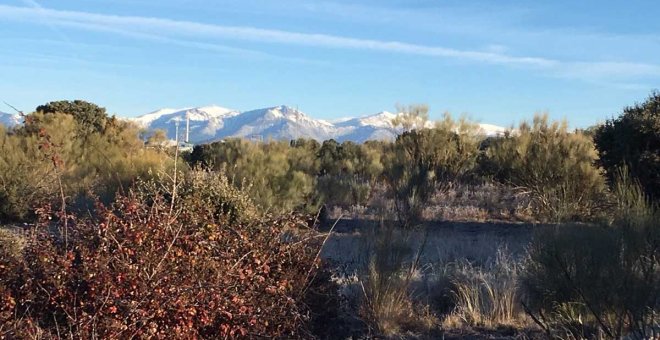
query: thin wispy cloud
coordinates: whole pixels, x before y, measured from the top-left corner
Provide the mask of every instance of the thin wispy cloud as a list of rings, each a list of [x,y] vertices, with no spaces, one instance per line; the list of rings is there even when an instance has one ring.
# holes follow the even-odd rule
[[[480,63],[504,65],[535,69],[546,74],[565,77],[605,80],[611,78],[660,77],[660,65],[626,62],[588,61],[570,61],[534,56],[518,56],[507,54],[503,47],[484,50],[469,50],[396,41],[388,41],[323,34],[305,33],[253,27],[220,25],[142,16],[123,16],[74,11],[57,10],[40,7],[21,7],[0,5],[0,19],[70,27],[86,30],[102,31],[130,36],[140,39],[158,40],[162,42],[221,52],[259,54],[263,52],[242,49],[216,44],[212,42],[186,41],[185,38],[204,39],[216,39],[314,47],[336,49],[348,49],[443,58]],[[129,31],[117,27],[131,27]]]
[[[436,57],[454,58],[499,64],[509,64],[548,67],[555,63],[551,60],[533,57],[521,57],[489,52],[464,50],[435,46],[430,46],[394,41],[385,41],[366,39],[361,39],[332,35],[303,33],[251,27],[231,26],[226,26],[148,17],[110,15],[73,11],[65,11],[49,9],[39,9],[0,5],[0,16],[6,19],[28,21],[37,23],[43,20],[55,25],[72,24],[91,24],[96,26],[121,27],[130,26],[132,31],[158,32],[162,34],[166,32],[176,35],[191,35],[236,40],[244,40],[271,43],[290,44],[317,47],[355,49],[422,55]]]
[[[64,42],[68,44],[71,47],[71,51],[75,51],[75,45],[71,39],[62,31],[56,26],[51,24],[47,23],[49,28]],[[21,1],[34,10],[41,12],[46,12],[47,10],[35,0],[23,0]],[[77,59],[77,54],[73,56]]]
[[[225,55],[228,54],[239,56],[245,58],[267,59],[288,62],[293,62],[320,65],[325,63],[304,58],[290,57],[284,57],[256,50],[235,47],[221,44],[195,41],[190,40],[173,38],[159,34],[151,33],[145,33],[104,25],[67,21],[56,21],[56,24],[66,27],[82,29],[92,31],[116,34],[132,38],[174,45],[177,46],[192,48],[221,53]]]

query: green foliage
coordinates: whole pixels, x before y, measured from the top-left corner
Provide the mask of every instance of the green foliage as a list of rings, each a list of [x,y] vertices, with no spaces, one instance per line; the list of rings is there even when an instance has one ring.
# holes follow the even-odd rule
[[[253,143],[239,139],[230,139],[223,142],[196,146],[191,155],[191,162],[217,171],[223,169],[236,187],[245,189],[256,204],[264,209],[279,212],[293,211],[297,209],[310,210],[316,210],[317,204],[315,197],[316,179],[314,175],[318,170],[318,164],[314,155],[314,149],[313,142],[305,146],[290,147],[288,143],[281,142]]]
[[[629,169],[630,175],[641,183],[647,195],[656,201],[660,200],[660,92],[655,92],[643,103],[624,108],[623,112],[619,117],[609,120],[597,129],[594,137],[595,143],[600,153],[600,162],[607,171],[608,176],[611,181],[615,178],[618,167],[625,166]]]
[[[96,132],[97,133],[103,132],[111,119],[107,116],[106,109],[95,104],[81,100],[68,101],[64,100],[60,101],[56,101],[41,105],[36,108],[36,111],[44,114],[64,114],[71,115],[77,123],[79,133],[83,136]]]
[[[475,126],[465,120],[456,122],[447,114],[444,119],[431,129],[412,130],[401,134],[394,143],[392,152],[388,153],[386,179],[393,192],[399,220],[403,225],[409,226],[418,222],[421,217],[421,211],[432,195],[438,190],[442,191],[446,190],[473,170],[476,164],[479,142],[474,130]]]
[[[558,221],[569,219],[589,218],[594,215],[600,205],[600,201],[605,191],[604,179],[600,169],[595,166],[598,156],[591,139],[578,132],[573,133],[569,132],[566,123],[549,123],[547,117],[536,115],[531,126],[524,121],[517,130],[500,139],[491,141],[485,152],[482,168],[492,171],[491,175],[498,181],[517,187],[520,191],[531,195],[538,218]]]
[[[90,191],[100,195],[106,202],[110,201],[117,191],[128,187],[136,178],[147,178],[154,170],[172,167],[173,163],[164,153],[151,149],[145,149],[142,142],[138,139],[138,128],[128,123],[115,121],[105,125],[103,132],[91,132],[83,136],[78,134],[79,126],[73,115],[49,114],[39,112],[28,115],[24,126],[12,131],[0,130],[0,214],[0,220],[25,220],[41,202],[61,201],[61,193],[70,202]]]
[[[243,223],[252,221],[259,217],[258,212],[256,207],[247,193],[235,187],[226,176],[223,171],[217,172],[213,172],[199,169],[195,169],[186,174],[183,180],[183,184],[179,190],[179,194],[182,198],[181,203],[189,209],[197,210],[204,209],[212,210],[212,215],[216,220],[221,221],[225,220],[230,223],[234,223],[238,222]]]
[[[332,139],[323,143],[317,154],[320,164],[318,183],[318,193],[322,201],[328,204],[351,206],[349,205],[365,205],[371,196],[372,190],[382,175],[383,167],[381,160],[383,148],[380,143],[372,143],[358,144],[348,141],[340,144]]]

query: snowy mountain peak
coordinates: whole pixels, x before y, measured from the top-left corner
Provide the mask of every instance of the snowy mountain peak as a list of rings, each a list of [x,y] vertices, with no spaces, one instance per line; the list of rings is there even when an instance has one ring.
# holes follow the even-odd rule
[[[228,109],[228,108],[216,105],[210,105],[208,106],[204,106],[186,110],[188,113],[193,114],[210,115],[208,116],[218,117],[237,112],[236,110]]]
[[[392,121],[399,115],[386,111],[382,111],[382,112],[372,115],[364,117],[359,120],[362,125],[368,125],[380,127],[384,127],[391,128],[392,126]]]
[[[190,121],[205,121],[212,120],[235,114],[238,114],[238,111],[214,105],[193,108],[172,109],[170,108],[161,109],[129,120],[133,121],[142,127],[149,128],[155,124],[161,126],[164,124],[173,124],[177,121],[185,121],[186,119],[190,119]]]

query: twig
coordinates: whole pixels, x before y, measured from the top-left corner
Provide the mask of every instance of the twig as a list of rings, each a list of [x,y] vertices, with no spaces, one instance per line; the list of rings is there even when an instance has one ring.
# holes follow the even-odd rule
[[[245,254],[238,260],[235,263],[230,269],[229,272],[233,271],[238,264],[250,254],[254,251],[252,250]]]
[[[521,301],[521,304],[526,314],[531,317],[532,320],[545,331],[548,336],[548,338],[551,338],[550,334],[551,335],[549,327],[536,317],[533,313],[525,303]]]
[[[322,251],[325,244],[331,235],[335,227],[339,221],[343,216],[343,214],[339,216],[339,217],[334,223],[331,228],[327,234],[318,251],[314,259],[310,268],[305,277],[304,282],[306,282],[305,286],[299,295],[300,296],[304,295],[304,294],[307,290],[311,284],[316,275],[316,273],[314,276],[311,280],[309,279],[312,272],[314,268],[314,266],[320,255]]]
[[[3,101],[3,103],[19,113],[21,117],[22,116],[26,116],[25,115],[23,112],[23,111],[17,109],[17,108],[10,104],[5,101]]]
[[[555,258],[560,266],[562,270],[565,277],[577,292],[580,296],[591,313],[609,337],[614,338],[614,336],[608,326],[606,326],[604,322],[600,316],[592,306],[582,290],[581,287],[577,286],[573,281],[567,268],[563,263],[557,254],[555,254]]]

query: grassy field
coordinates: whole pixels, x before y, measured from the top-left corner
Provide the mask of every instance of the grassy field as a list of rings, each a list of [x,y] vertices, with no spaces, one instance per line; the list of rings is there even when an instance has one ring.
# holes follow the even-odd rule
[[[407,232],[388,226],[392,222],[352,219],[342,219],[337,222],[323,249],[322,257],[332,264],[333,278],[339,284],[346,331],[358,336],[378,332],[391,336],[420,338],[459,337],[515,338],[539,335],[539,330],[524,313],[519,303],[520,294],[517,279],[526,257],[526,247],[537,231],[555,226],[497,222],[428,222],[413,231]],[[368,314],[384,321],[379,330],[360,320],[369,319]],[[365,300],[378,300],[379,306],[367,303],[376,310],[364,311]],[[390,273],[388,278],[375,278],[374,275]],[[381,250],[382,241],[390,246]],[[378,259],[378,271],[374,266],[374,259]],[[383,286],[373,284],[380,279]]]

